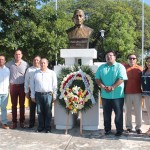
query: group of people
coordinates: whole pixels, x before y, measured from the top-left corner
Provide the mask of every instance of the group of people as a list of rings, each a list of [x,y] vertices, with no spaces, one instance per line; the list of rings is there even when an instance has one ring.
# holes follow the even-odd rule
[[[25,95],[29,100],[30,105],[30,109],[29,128],[30,128],[34,127],[35,121],[36,108],[37,106],[38,120],[38,125],[37,132],[45,131],[47,133],[51,132],[51,128],[50,123],[51,125],[52,109],[52,102],[56,99],[57,87],[57,78],[55,72],[49,69],[48,66],[48,60],[45,58],[40,59],[40,56],[35,56],[33,59],[33,66],[29,67],[28,63],[22,59],[23,55],[21,50],[16,50],[14,55],[14,59],[11,61],[6,63],[5,57],[4,55],[0,55],[0,96],[1,112],[1,116],[2,128],[7,129],[9,128],[8,124],[7,115],[7,109],[6,109],[8,101],[9,91],[10,93],[12,108],[12,125],[9,127],[12,129],[16,129],[18,124],[17,115],[17,105],[19,100],[19,107],[20,113],[19,124],[21,128],[25,128],[24,122],[25,120]]]
[[[12,107],[12,124],[10,128],[13,129],[17,128],[18,123],[17,116],[17,105],[19,100],[20,114],[19,122],[21,129],[25,127],[24,123],[25,119],[25,96],[29,99],[30,105],[29,124],[28,128],[33,128],[35,124],[35,120],[36,108],[37,106],[38,122],[37,132],[45,131],[47,133],[51,132],[52,105],[52,102],[56,100],[57,90],[57,79],[56,75],[54,71],[48,68],[48,60],[45,58],[40,59],[40,56],[35,56],[33,59],[33,66],[29,67],[29,64],[22,59],[23,55],[21,50],[16,50],[12,61],[6,63],[5,56],[0,54],[0,94],[1,116],[2,128],[6,129],[8,128],[7,111],[8,96],[10,91]],[[148,115],[148,119],[150,122],[150,57],[147,57],[145,61],[145,66],[143,71],[141,66],[137,65],[137,58],[135,54],[128,55],[128,64],[123,64],[116,62],[116,55],[114,51],[108,51],[105,56],[106,60],[106,63],[101,65],[98,69],[95,75],[95,79],[98,85],[101,89],[101,93],[103,109],[104,122],[104,126],[105,134],[107,135],[111,134],[111,116],[113,109],[115,114],[116,136],[121,136],[123,132],[123,107],[125,101],[125,124],[128,132],[133,132],[132,119],[132,109],[134,106],[135,118],[135,122],[136,124],[135,129],[138,135],[142,133],[141,127],[142,121],[142,96],[145,100],[145,105],[147,109]],[[150,127],[146,133],[146,134],[150,135]]]
[[[141,66],[137,65],[137,58],[135,54],[129,54],[127,58],[128,60],[128,64],[123,64],[116,62],[116,55],[114,51],[108,51],[105,56],[106,60],[106,64],[101,65],[98,69],[95,76],[97,84],[101,89],[102,104],[103,106],[104,126],[105,134],[107,135],[111,134],[111,118],[112,110],[114,110],[115,116],[116,134],[114,135],[119,136],[121,136],[123,132],[123,111],[124,101],[125,103],[125,123],[127,130],[128,133],[133,132],[132,119],[132,109],[134,106],[135,118],[135,122],[136,124],[135,129],[138,135],[142,133],[141,127],[142,121],[142,97],[144,97],[145,101],[145,105],[147,109],[149,124],[150,122],[150,57],[147,57],[145,61],[145,66],[143,71]],[[146,133],[146,134],[150,136],[150,127]]]

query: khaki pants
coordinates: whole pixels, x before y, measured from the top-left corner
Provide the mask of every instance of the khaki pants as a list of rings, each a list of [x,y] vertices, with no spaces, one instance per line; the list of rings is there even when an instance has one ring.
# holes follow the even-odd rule
[[[125,115],[126,127],[127,129],[131,129],[133,128],[132,123],[132,106],[134,106],[135,117],[135,121],[136,125],[135,128],[136,130],[141,128],[142,116],[142,98],[141,93],[136,93],[138,94],[125,94]]]

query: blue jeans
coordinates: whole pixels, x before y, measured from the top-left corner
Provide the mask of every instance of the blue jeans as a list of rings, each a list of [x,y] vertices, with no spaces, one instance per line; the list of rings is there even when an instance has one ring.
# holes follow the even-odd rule
[[[0,94],[0,99],[1,113],[1,120],[2,124],[7,124],[8,120],[7,122],[7,110],[6,106],[7,108],[8,98],[8,94]]]
[[[122,133],[123,129],[123,112],[124,98],[112,99],[108,99],[102,98],[103,111],[104,123],[104,127],[105,131],[111,131],[111,118],[112,110],[114,110],[115,116],[115,121],[116,129],[117,131],[121,131]]]
[[[36,129],[41,130],[49,130],[51,129],[51,125],[52,111],[52,94],[50,93],[42,94],[38,92],[35,93],[35,98],[37,103],[37,107],[38,121],[38,128]]]

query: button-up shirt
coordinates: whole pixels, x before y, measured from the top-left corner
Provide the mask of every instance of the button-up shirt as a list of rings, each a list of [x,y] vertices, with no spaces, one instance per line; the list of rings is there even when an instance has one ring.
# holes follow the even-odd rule
[[[26,94],[27,92],[28,94],[29,90],[31,84],[31,80],[34,76],[35,72],[40,69],[41,68],[39,68],[32,66],[28,68],[25,75],[25,81],[24,88]]]
[[[8,94],[9,90],[8,92],[9,86],[9,81],[10,73],[9,69],[5,66],[1,67],[0,68],[0,94]]]
[[[36,71],[34,76],[31,82],[30,88],[31,90],[31,98],[35,98],[35,92],[52,92],[53,94],[53,98],[56,99],[57,89],[57,78],[55,72],[53,70],[47,69],[44,73],[42,70],[38,70]]]
[[[6,64],[7,68],[8,67],[10,71],[10,83],[13,84],[23,84],[24,82],[26,69],[29,67],[28,63],[22,60],[21,59],[21,63],[18,65],[16,65],[15,60],[13,60],[7,63]]]
[[[121,64],[116,62],[114,64],[110,66],[106,63],[107,64],[102,64],[98,69],[96,73],[96,77],[94,78],[101,80],[102,83],[106,86],[112,86],[118,79],[123,80],[127,80],[127,76],[125,67]],[[124,96],[124,82],[122,83],[112,91],[110,92],[108,92],[103,89],[101,89],[101,94],[102,98],[110,99],[123,98]]]

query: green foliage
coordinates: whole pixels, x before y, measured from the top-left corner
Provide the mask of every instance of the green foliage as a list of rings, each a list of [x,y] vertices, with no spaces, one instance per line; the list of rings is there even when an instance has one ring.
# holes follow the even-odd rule
[[[83,1],[75,0],[58,0],[58,11],[55,10],[55,2],[51,0],[32,0],[28,1],[22,0],[8,0],[6,1],[2,0],[0,3],[0,52],[6,55],[7,59],[11,59],[15,50],[18,48],[23,49],[24,59],[31,62],[33,56],[36,54],[40,55],[41,57],[45,57],[51,61],[55,61],[55,57],[57,53],[59,63],[62,63],[59,52],[61,48],[68,48],[68,40],[66,30],[74,25],[72,21],[72,17],[73,13],[76,8],[80,8],[84,10],[86,17],[85,24],[90,27],[94,29],[94,32],[91,41],[91,46],[96,48],[98,52],[98,61],[105,61],[104,54],[107,50],[114,49],[118,54],[118,61],[125,61],[128,54],[132,52],[136,53],[139,57],[141,54],[141,28],[142,22],[141,18],[142,8],[142,4],[141,0],[118,0],[120,1],[112,0],[81,0]],[[145,53],[148,54],[150,47],[150,6],[145,5],[145,30],[144,35],[145,39],[144,46]],[[103,40],[100,36],[100,30],[105,30],[105,36]],[[40,2],[44,2],[41,8],[37,8],[36,5],[42,3]]]

